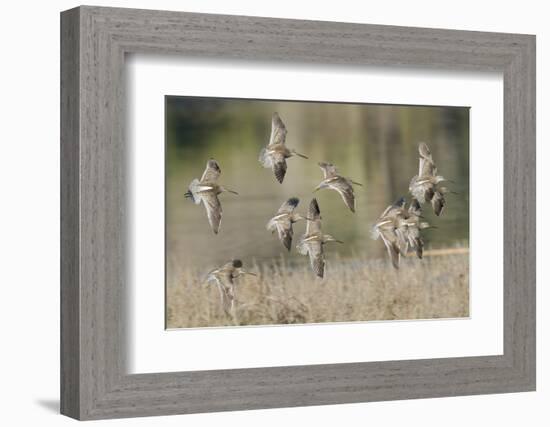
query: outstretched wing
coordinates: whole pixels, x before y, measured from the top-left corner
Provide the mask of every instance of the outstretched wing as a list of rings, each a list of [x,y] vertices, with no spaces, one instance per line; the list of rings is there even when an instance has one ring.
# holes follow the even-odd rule
[[[330,183],[329,182],[329,187],[337,191],[341,196],[344,202],[349,209],[353,212],[355,212],[355,200],[354,191],[352,185],[348,181],[343,178],[340,178]]]
[[[234,286],[232,280],[218,279],[217,283],[221,301],[222,307],[226,315],[232,316],[233,312],[234,302],[235,297],[234,292]]]
[[[424,158],[430,161],[432,161],[432,157],[431,152],[426,143],[422,142],[420,144],[419,142],[418,150],[420,157]]]
[[[337,176],[338,171],[337,170],[337,169],[333,164],[324,162],[320,162],[319,165],[320,167],[323,171],[324,175],[324,179],[332,178],[333,177]]]
[[[220,226],[222,214],[222,208],[218,198],[216,194],[211,191],[203,192],[201,195],[202,200],[205,207],[209,223],[214,233],[217,234]]]
[[[406,256],[406,255],[408,251],[409,241],[407,237],[408,232],[407,230],[407,226],[403,226],[395,229],[396,242],[395,240],[395,242],[398,250],[401,255]]]
[[[420,236],[420,231],[417,225],[407,227],[406,238],[407,236],[408,243],[411,248],[415,250],[416,254],[419,259],[422,259],[423,253],[423,249],[424,243]]]
[[[226,268],[230,263],[228,263],[221,268],[212,272],[208,276],[208,280],[214,280],[217,286],[219,292],[221,304],[224,311],[228,316],[232,316],[232,312],[234,304],[234,287],[232,275],[230,273]]]
[[[313,198],[310,203],[307,219],[306,230],[306,235],[311,235],[317,233],[321,231],[321,222],[320,209],[316,198]]]
[[[320,241],[312,241],[307,243],[307,247],[308,253],[310,260],[311,267],[314,272],[318,277],[323,278],[324,274],[325,261],[324,258],[323,249],[322,245]]]
[[[423,253],[424,243],[421,237],[417,237],[416,239],[415,237],[415,244],[410,246],[416,249],[415,250],[416,254],[419,259],[422,259],[423,257]]]
[[[408,211],[411,215],[413,215],[417,217],[421,216],[421,206],[419,202],[416,198],[413,197],[411,200]]]
[[[287,131],[286,127],[277,112],[274,112],[272,118],[272,126],[269,144],[271,146],[285,143]]]
[[[435,165],[433,161],[420,157],[419,162],[419,176],[424,177],[433,176],[436,174],[436,170]]]
[[[437,171],[431,152],[428,147],[425,143],[420,143],[418,148],[419,156],[419,177],[434,176],[437,174]]]
[[[208,182],[211,183],[216,181],[220,175],[221,174],[221,170],[216,160],[212,159],[210,159],[207,163],[206,168],[204,171],[200,181],[202,183]]]
[[[285,221],[278,221],[276,224],[279,239],[287,249],[289,252],[291,249],[293,234],[293,229],[290,220]]]
[[[431,202],[434,212],[437,216],[440,216],[446,204],[444,196],[440,191],[434,191],[432,199],[431,197]]]
[[[283,203],[277,212],[279,214],[288,214],[292,213],[299,203],[299,199],[295,197],[292,197]]]
[[[228,316],[232,316],[233,309],[234,305],[234,286],[219,286],[218,288],[220,293],[220,297],[222,305],[224,311]]]
[[[400,251],[397,243],[397,239],[395,235],[391,230],[380,230],[380,235],[386,247],[391,260],[392,264],[395,269],[399,269]]]
[[[283,155],[279,153],[274,153],[272,156],[272,168],[275,176],[278,182],[282,183],[286,174],[287,168],[287,164],[285,159]]]

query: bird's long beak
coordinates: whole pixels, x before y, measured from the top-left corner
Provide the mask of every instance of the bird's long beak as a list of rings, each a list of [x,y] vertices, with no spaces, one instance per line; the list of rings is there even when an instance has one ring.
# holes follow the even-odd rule
[[[351,182],[356,185],[363,186],[363,184],[352,180]]]
[[[321,189],[320,185],[319,187],[318,185],[313,191],[312,193],[314,193]]]
[[[295,151],[293,151],[294,154],[305,159],[309,159],[308,157]]]
[[[245,274],[255,276],[257,277],[258,275],[255,273],[250,272],[246,271],[242,271],[242,274]]]
[[[239,193],[233,190],[232,190],[225,188],[226,190],[227,191],[233,194],[238,195],[239,195]]]
[[[335,240],[335,242],[342,244],[344,244],[344,242],[340,240]]]

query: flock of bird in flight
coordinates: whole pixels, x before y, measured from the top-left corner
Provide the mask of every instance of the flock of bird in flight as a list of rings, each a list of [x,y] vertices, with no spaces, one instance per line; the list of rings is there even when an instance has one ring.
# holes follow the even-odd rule
[[[421,204],[430,203],[436,216],[440,216],[445,206],[445,193],[450,191],[441,185],[445,178],[439,175],[430,151],[426,143],[420,143],[418,148],[419,154],[419,172],[410,182],[409,191],[412,196],[408,208],[404,197],[387,207],[372,227],[372,236],[374,240],[381,238],[385,245],[394,268],[399,269],[400,256],[405,256],[411,249],[415,251],[418,258],[422,258],[424,244],[419,231],[430,227],[428,223],[422,220]],[[279,239],[286,249],[290,252],[293,236],[293,224],[300,220],[306,220],[306,230],[296,247],[300,254],[309,256],[312,271],[319,277],[323,279],[325,266],[324,245],[330,242],[344,243],[329,234],[322,233],[320,209],[316,197],[311,200],[306,216],[294,212],[299,203],[299,198],[291,197],[285,202],[267,224],[267,229],[273,233],[277,232]],[[212,230],[216,235],[219,231],[222,215],[222,208],[218,195],[224,192],[239,194],[218,183],[221,170],[217,160],[209,159],[201,179],[192,179],[185,196],[197,204],[203,203]],[[282,184],[287,171],[287,159],[295,155],[308,160],[308,157],[286,146],[287,129],[277,112],[273,116],[269,144],[260,151],[259,160],[263,167],[272,169],[277,181]],[[242,260],[235,259],[208,273],[205,281],[217,283],[224,310],[229,316],[233,311],[235,296],[234,279],[245,274],[256,275],[243,269]],[[332,163],[319,162],[319,166],[323,172],[323,179],[313,192],[326,188],[338,192],[345,204],[351,211],[355,213],[355,202],[354,185],[363,185],[341,175]]]

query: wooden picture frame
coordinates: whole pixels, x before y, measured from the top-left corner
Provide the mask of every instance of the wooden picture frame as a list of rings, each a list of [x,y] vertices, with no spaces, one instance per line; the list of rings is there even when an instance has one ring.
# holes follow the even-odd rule
[[[232,16],[82,6],[61,13],[61,413],[80,420],[222,411],[525,391],[535,390],[535,36],[508,34]],[[126,53],[174,54],[183,56],[270,60],[347,65],[375,65],[461,70],[486,70],[504,73],[504,319],[503,355],[453,358],[147,374],[126,374],[125,304],[127,265],[125,111],[124,59]]]

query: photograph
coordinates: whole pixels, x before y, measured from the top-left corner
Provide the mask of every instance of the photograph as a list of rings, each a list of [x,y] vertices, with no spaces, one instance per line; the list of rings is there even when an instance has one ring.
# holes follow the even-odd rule
[[[466,106],[429,106],[177,96],[165,95],[165,329],[254,326],[456,318],[470,317],[469,246],[470,107]]]

